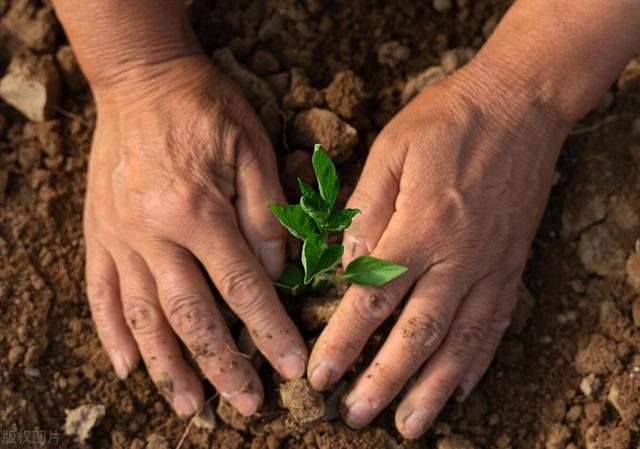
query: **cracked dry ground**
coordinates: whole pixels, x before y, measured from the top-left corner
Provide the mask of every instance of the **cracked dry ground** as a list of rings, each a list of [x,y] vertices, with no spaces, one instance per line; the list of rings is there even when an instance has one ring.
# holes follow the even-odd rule
[[[246,420],[233,413],[227,404],[214,399],[209,422],[216,421],[215,429],[191,427],[183,448],[257,449],[406,448],[468,449],[472,448],[633,449],[640,443],[640,253],[637,246],[640,230],[640,60],[632,61],[597,109],[584,119],[565,143],[547,213],[532,248],[514,321],[485,379],[464,404],[450,403],[423,440],[404,442],[392,427],[392,412],[385,412],[366,430],[354,433],[337,420],[316,420],[332,411],[332,405],[300,384],[284,386],[280,402],[272,371],[263,362],[261,372],[270,390],[262,417]],[[172,448],[178,443],[187,423],[174,416],[141,367],[123,383],[117,379],[100,347],[89,314],[84,290],[81,221],[87,155],[95,117],[93,102],[47,1],[0,1],[0,35],[6,44],[0,51],[0,71],[4,75],[10,63],[30,58],[47,68],[43,76],[52,78],[48,94],[54,106],[46,122],[32,123],[6,104],[0,106],[0,431],[39,430],[62,433],[66,411],[82,405],[105,405],[105,414],[84,444],[64,436],[54,448]],[[480,46],[508,5],[504,1],[458,2],[440,13],[428,2],[334,1],[252,1],[208,3],[194,0],[189,7],[197,33],[208,54],[243,85],[271,135],[278,153],[283,184],[292,197],[296,194],[295,175],[309,175],[308,139],[320,139],[333,149],[348,194],[362,166],[368,144],[405,100],[426,84],[464,63]],[[335,308],[337,297],[284,299],[311,343]],[[370,356],[384,334],[385,326],[374,338],[360,365]],[[43,447],[35,444],[6,445],[1,447]],[[239,338],[243,332],[237,323],[233,328]]]

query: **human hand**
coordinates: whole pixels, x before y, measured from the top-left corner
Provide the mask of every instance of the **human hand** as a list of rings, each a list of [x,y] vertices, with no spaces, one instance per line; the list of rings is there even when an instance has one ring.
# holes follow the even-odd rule
[[[407,386],[406,392],[396,411],[396,426],[405,437],[417,438],[428,428],[451,395],[460,386],[459,399],[463,399],[476,384],[489,365],[515,305],[517,288],[530,246],[544,208],[552,182],[557,153],[571,125],[537,98],[510,93],[504,85],[494,89],[487,75],[472,65],[425,90],[387,125],[372,146],[363,173],[347,205],[363,210],[344,237],[345,251],[344,264],[364,253],[409,266],[409,272],[388,284],[373,288],[351,286],[312,350],[308,368],[309,381],[319,390],[335,384],[359,355],[374,330],[391,315],[407,294],[407,301],[384,345],[343,397],[343,417],[350,426],[359,428],[367,424]]]
[[[120,378],[126,377],[141,356],[154,382],[180,415],[189,416],[203,406],[202,382],[182,357],[179,340],[185,344],[207,378],[242,414],[251,414],[259,408],[263,397],[261,382],[250,362],[238,352],[199,264],[203,266],[227,304],[247,326],[256,345],[284,378],[296,378],[304,374],[307,351],[301,336],[283,308],[269,279],[278,278],[284,263],[284,231],[265,205],[284,201],[277,174],[275,156],[262,125],[235,85],[220,74],[202,55],[196,55],[165,62],[163,67],[155,67],[151,79],[120,76],[126,81],[96,93],[98,116],[91,152],[84,220],[87,255],[87,290],[92,313],[101,340]]]

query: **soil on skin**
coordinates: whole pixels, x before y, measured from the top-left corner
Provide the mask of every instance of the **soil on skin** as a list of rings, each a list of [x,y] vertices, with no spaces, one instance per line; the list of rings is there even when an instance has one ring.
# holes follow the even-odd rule
[[[405,442],[393,428],[393,410],[385,411],[369,428],[355,433],[335,418],[333,398],[325,404],[302,383],[279,389],[272,370],[263,362],[260,369],[269,393],[260,418],[244,419],[215,398],[216,429],[192,427],[182,447],[235,449],[460,448],[631,449],[640,445],[640,256],[634,253],[640,233],[640,65],[637,59],[611,88],[599,107],[582,121],[565,143],[548,209],[533,246],[514,322],[484,380],[463,404],[451,402],[424,438],[417,442]],[[96,108],[47,1],[0,1],[0,39],[8,44],[0,50],[0,74],[25,47],[39,58],[53,58],[64,82],[60,106],[45,124],[33,124],[3,102],[0,107],[0,431],[43,430],[61,434],[55,448],[86,447],[124,449],[175,447],[188,424],[174,415],[141,366],[124,383],[116,378],[98,341],[86,301],[81,220],[88,153]],[[188,5],[194,26],[207,53],[221,60],[235,59],[256,78],[244,85],[274,141],[287,194],[296,196],[295,176],[310,177],[310,147],[302,144],[310,133],[332,143],[345,188],[341,200],[348,198],[372,140],[414,88],[459,66],[480,47],[508,5],[503,1],[468,2],[464,0],[431,2],[342,0],[334,2],[312,0],[209,2],[194,0]],[[303,298],[283,300],[311,343],[336,306],[335,298],[308,302]],[[106,412],[84,444],[63,435],[65,412],[83,405],[104,405]],[[388,324],[374,337],[358,367],[365,363],[382,339]],[[0,447],[44,447],[38,444],[8,443],[0,432]],[[357,367],[346,376],[353,380]]]

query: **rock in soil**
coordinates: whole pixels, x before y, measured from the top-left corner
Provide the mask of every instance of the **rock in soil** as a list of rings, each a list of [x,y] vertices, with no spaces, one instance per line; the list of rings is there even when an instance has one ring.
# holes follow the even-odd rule
[[[605,374],[613,370],[617,361],[616,350],[616,346],[614,342],[599,334],[592,334],[587,345],[576,353],[575,362],[575,367],[578,372],[585,375],[590,373],[601,374]]]
[[[563,424],[559,423],[555,423],[551,428],[545,444],[545,449],[565,449],[566,444],[571,437],[572,433],[570,428]]]
[[[0,81],[0,97],[21,112],[30,120],[37,122],[41,122],[50,117],[59,103],[61,91],[60,77],[50,55],[38,57],[28,53],[14,57],[11,62],[4,77]]]
[[[146,439],[147,443],[145,449],[171,449],[169,443],[166,438],[162,435],[158,433],[151,433]]]
[[[285,109],[307,109],[312,107],[321,105],[323,101],[322,93],[317,89],[311,86],[309,80],[302,69],[298,68],[291,69],[289,92],[284,96],[282,104]]]
[[[66,435],[75,436],[80,442],[84,442],[90,435],[92,430],[99,422],[104,415],[106,410],[104,405],[83,405],[71,410],[67,410],[64,430]]]
[[[594,226],[581,234],[577,249],[578,255],[586,270],[601,276],[620,277],[624,276],[624,271],[626,256],[625,252],[618,241],[614,237],[611,227],[606,224],[600,224]]]
[[[420,91],[436,82],[445,76],[445,71],[439,66],[433,66],[418,74],[411,77],[406,83],[401,95],[401,104],[404,105],[417,95]]]
[[[326,410],[324,398],[321,393],[313,389],[307,379],[298,379],[282,383],[279,390],[281,402],[284,408],[288,409],[290,417],[297,423],[303,425],[310,425],[322,419],[325,415]]]
[[[333,80],[324,90],[324,95],[328,108],[335,113],[343,118],[348,119],[353,118],[365,96],[364,89],[364,84],[361,78],[356,75],[352,70],[345,70],[336,73]]]
[[[315,143],[321,143],[330,156],[339,162],[350,157],[352,147],[358,142],[358,135],[357,130],[341,119],[334,113],[325,109],[314,108],[300,113],[295,119],[293,123],[293,139],[296,144],[304,148],[312,148]]]
[[[196,427],[207,430],[212,430],[217,427],[216,418],[212,408],[211,404],[208,404],[193,418],[193,422]]]
[[[621,374],[615,378],[609,390],[607,398],[616,410],[621,418],[628,423],[634,423],[640,416],[640,376],[636,373],[630,373],[626,372]]]

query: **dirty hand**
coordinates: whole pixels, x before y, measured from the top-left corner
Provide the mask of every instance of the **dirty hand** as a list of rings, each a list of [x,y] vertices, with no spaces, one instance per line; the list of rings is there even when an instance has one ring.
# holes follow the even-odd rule
[[[374,142],[361,177],[346,207],[359,207],[363,214],[354,220],[354,225],[345,234],[345,263],[364,253],[409,266],[409,272],[385,286],[370,288],[351,286],[313,349],[308,370],[312,386],[322,389],[336,383],[355,360],[376,328],[394,313],[404,296],[409,296],[388,338],[367,369],[357,379],[343,399],[343,416],[349,425],[359,428],[367,424],[391,401],[415,375],[417,380],[409,386],[396,412],[396,425],[402,434],[413,439],[425,431],[457,388],[460,399],[465,397],[484,373],[509,322],[525,261],[552,183],[555,159],[568,128],[551,110],[544,110],[530,101],[506,100],[474,85],[483,78],[462,71],[421,93],[389,123]]]
[[[180,415],[189,416],[203,405],[203,391],[200,379],[184,359],[179,342],[184,343],[206,377],[242,414],[251,414],[258,409],[263,397],[261,382],[250,361],[238,353],[200,263],[226,303],[247,326],[256,345],[284,378],[297,378],[304,373],[307,353],[303,340],[279,300],[270,281],[280,274],[284,261],[284,232],[265,204],[284,201],[277,174],[275,157],[267,135],[253,112],[236,87],[199,54],[167,62],[152,78],[117,84],[118,92],[97,92],[98,116],[90,160],[84,222],[87,252],[87,290],[98,333],[118,375],[124,379],[135,366],[140,354],[155,383]]]

